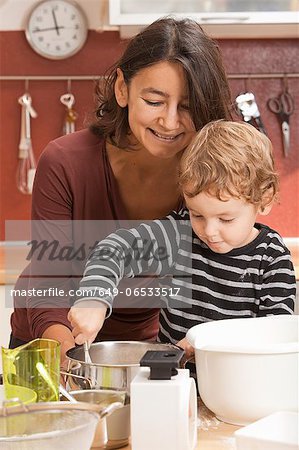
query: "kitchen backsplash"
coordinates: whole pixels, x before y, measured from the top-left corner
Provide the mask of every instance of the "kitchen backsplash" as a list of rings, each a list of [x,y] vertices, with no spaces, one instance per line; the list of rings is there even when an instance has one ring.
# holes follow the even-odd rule
[[[5,220],[22,220],[30,218],[31,196],[22,194],[17,190],[16,183],[17,160],[20,131],[20,121],[21,109],[17,99],[28,89],[38,115],[37,119],[32,119],[32,138],[34,154],[37,160],[47,142],[61,135],[65,110],[59,99],[68,89],[67,81],[30,81],[27,87],[24,80],[13,81],[1,80],[0,109],[1,107],[0,166],[1,183],[0,204],[1,212],[0,241],[5,239],[4,226]],[[298,115],[299,89],[298,78],[288,78],[288,88],[295,100],[295,110],[290,120],[291,130],[291,146],[289,158],[284,158],[283,153],[281,130],[276,116],[267,109],[267,100],[271,97],[276,96],[282,91],[282,79],[270,78],[245,78],[239,79],[230,79],[232,98],[244,90],[252,91],[255,95],[266,130],[273,144],[277,169],[281,178],[281,190],[280,203],[275,206],[268,217],[263,217],[263,221],[276,229],[285,237],[299,236],[299,204],[298,200],[299,188],[299,169],[298,146],[299,138]],[[105,71],[121,54],[126,42],[119,39],[119,34],[113,31],[98,33],[94,31],[89,31],[87,43],[81,51],[69,59],[57,61],[48,60],[33,52],[27,42],[23,31],[2,31],[0,35],[1,58],[0,65],[1,76],[16,75],[20,76],[31,75],[55,76],[60,75],[103,75]],[[227,39],[219,42],[228,74],[246,74],[299,73],[299,55],[298,40],[294,39],[248,39],[233,40]],[[76,124],[77,129],[84,127],[88,116],[93,111],[93,81],[72,81],[71,90],[75,97],[75,109],[79,115]]]

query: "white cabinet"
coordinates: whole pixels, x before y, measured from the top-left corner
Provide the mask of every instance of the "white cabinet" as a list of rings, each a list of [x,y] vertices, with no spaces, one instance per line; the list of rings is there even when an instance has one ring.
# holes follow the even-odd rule
[[[211,34],[220,37],[299,37],[299,0],[183,0],[109,0],[109,19],[111,25],[140,27],[148,24],[162,16],[171,14],[177,17],[190,17],[202,24]]]

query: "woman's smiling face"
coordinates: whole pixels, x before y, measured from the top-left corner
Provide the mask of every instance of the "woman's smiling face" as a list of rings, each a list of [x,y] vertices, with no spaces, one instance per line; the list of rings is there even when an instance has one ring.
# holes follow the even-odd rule
[[[119,71],[116,86],[116,97],[121,107],[128,106],[128,118],[130,129],[132,133],[131,140],[134,144],[138,143],[138,148],[145,149],[154,156],[162,158],[172,158],[187,147],[195,133],[195,128],[189,110],[187,81],[183,69],[179,64],[165,61],[143,69],[135,75],[128,86],[124,83],[121,71]]]

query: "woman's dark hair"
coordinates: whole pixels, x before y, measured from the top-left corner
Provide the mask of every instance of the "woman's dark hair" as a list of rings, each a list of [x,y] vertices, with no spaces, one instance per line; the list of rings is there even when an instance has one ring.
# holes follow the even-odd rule
[[[166,61],[179,63],[184,69],[188,86],[190,113],[197,131],[211,121],[219,119],[230,119],[230,92],[219,48],[216,42],[206,35],[199,24],[189,19],[177,19],[166,17],[158,20],[149,25],[131,40],[121,58],[109,69],[107,78],[104,83],[99,81],[96,87],[97,108],[95,113],[96,119],[89,127],[95,133],[110,139],[113,144],[119,147],[124,147],[128,144],[126,137],[129,131],[128,116],[128,110],[119,106],[115,98],[114,89],[118,66],[122,71],[128,87],[131,80],[139,71],[162,61]]]

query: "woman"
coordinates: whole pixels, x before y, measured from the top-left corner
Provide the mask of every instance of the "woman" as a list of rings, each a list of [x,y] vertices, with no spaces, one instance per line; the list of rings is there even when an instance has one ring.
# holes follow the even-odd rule
[[[163,18],[150,25],[130,41],[122,57],[112,68],[104,85],[97,86],[98,105],[95,122],[89,128],[60,138],[48,144],[40,158],[34,184],[32,204],[33,234],[32,261],[17,282],[16,289],[31,289],[25,301],[20,297],[15,297],[15,309],[11,319],[12,333],[10,346],[14,347],[37,337],[54,338],[62,342],[62,360],[66,350],[75,345],[66,313],[73,300],[70,287],[77,288],[88,252],[94,243],[92,236],[100,237],[98,228],[94,235],[86,224],[93,227],[96,221],[101,221],[103,236],[112,230],[104,228],[106,221],[131,220],[148,220],[163,217],[172,210],[178,209],[182,202],[177,184],[177,170],[180,157],[197,130],[214,119],[230,119],[230,93],[219,50],[215,42],[208,37],[197,23],[188,19]],[[158,309],[115,309],[98,336],[99,340],[131,339],[144,340],[155,339],[158,329]],[[75,251],[76,257],[65,257],[65,249],[81,250],[80,259]],[[42,287],[43,296],[32,295],[32,287]],[[53,295],[54,286],[64,293],[61,297]],[[41,253],[41,240],[44,246]]]

